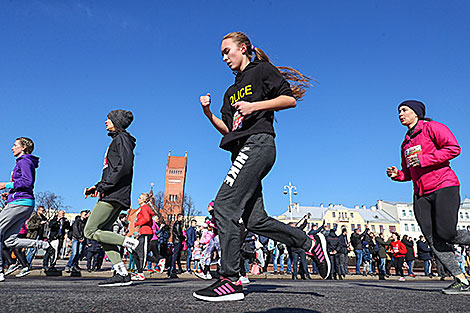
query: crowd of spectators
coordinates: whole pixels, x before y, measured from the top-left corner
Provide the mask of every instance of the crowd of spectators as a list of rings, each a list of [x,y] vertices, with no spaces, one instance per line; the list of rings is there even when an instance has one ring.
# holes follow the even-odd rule
[[[385,238],[383,233],[375,234],[368,227],[362,232],[356,228],[349,237],[347,228],[337,229],[329,229],[324,225],[313,225],[308,229],[308,214],[298,222],[289,224],[312,235],[321,232],[325,235],[332,269],[328,279],[341,280],[350,275],[377,276],[380,281],[394,275],[398,275],[401,282],[407,277],[416,277],[414,269],[417,262],[423,275],[431,278],[437,276],[442,280],[449,276],[442,264],[435,258],[424,236],[413,238],[393,232],[390,238]],[[217,230],[213,216],[213,202],[208,207],[208,217],[199,225],[195,219],[185,221],[181,213],[171,225],[158,215],[153,215],[146,271],[166,273],[171,279],[184,272],[193,273],[201,279],[212,279],[220,264],[220,248]],[[90,211],[84,210],[70,222],[62,210],[49,220],[46,219],[44,207],[39,206],[22,229],[19,236],[42,240],[48,240],[54,249],[55,254],[45,253],[43,257],[43,266],[45,271],[55,271],[57,259],[68,259],[64,272],[76,272],[82,270],[79,266],[79,260],[86,260],[86,271],[100,271],[106,256],[99,242],[85,238],[84,229]],[[289,275],[293,279],[309,279],[318,274],[315,264],[308,262],[304,250],[287,246],[284,244],[250,232],[244,232],[245,239],[240,248],[242,257],[241,268],[241,280],[245,283],[249,282],[247,272],[256,275],[263,273],[278,275]],[[21,270],[16,276],[21,277],[30,274],[32,261],[38,251],[33,247],[25,251],[19,249],[9,250],[4,247],[2,253],[8,264],[7,275],[20,268]],[[470,273],[470,246],[455,246],[455,254],[463,273]],[[129,222],[126,214],[122,213],[113,225],[113,232],[138,238],[139,232],[129,233]],[[136,272],[135,255],[127,249],[119,247],[121,255],[127,263],[130,272]],[[183,270],[181,259],[185,261]],[[152,255],[160,257],[155,259]]]

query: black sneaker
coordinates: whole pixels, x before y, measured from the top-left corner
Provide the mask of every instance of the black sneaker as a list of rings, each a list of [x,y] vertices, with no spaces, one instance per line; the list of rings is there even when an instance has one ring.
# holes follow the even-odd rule
[[[330,274],[331,270],[331,266],[329,258],[327,251],[327,245],[326,240],[323,234],[319,233],[315,235],[309,237],[312,238],[314,243],[309,251],[306,251],[306,254],[313,258],[313,261],[317,264],[319,273],[323,279],[327,278]]]
[[[51,264],[55,264],[56,260],[55,258],[56,254],[55,253],[55,249],[50,245],[46,250],[47,254],[51,256],[49,260],[50,265]]]
[[[451,285],[446,288],[442,289],[442,293],[447,294],[462,294],[464,293],[469,294],[470,292],[470,285],[464,283],[457,279],[451,284]]]
[[[113,276],[99,283],[98,285],[104,287],[112,287],[127,286],[132,284],[131,278],[130,275],[123,276],[115,272]]]
[[[233,282],[226,278],[221,278],[210,286],[206,288],[197,291],[193,293],[194,297],[201,300],[214,302],[217,301],[235,301],[244,299],[243,287],[239,281]]]

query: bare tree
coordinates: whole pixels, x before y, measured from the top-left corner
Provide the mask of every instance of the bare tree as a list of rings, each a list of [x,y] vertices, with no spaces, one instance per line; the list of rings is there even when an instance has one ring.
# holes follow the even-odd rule
[[[48,221],[52,219],[57,213],[61,209],[65,209],[69,208],[64,203],[62,197],[54,193],[49,191],[44,192],[39,192],[35,194],[36,202],[37,206],[43,206],[46,212],[45,215]]]
[[[195,216],[203,214],[202,213],[202,212],[196,208],[192,199],[190,195],[185,194],[183,198],[183,204],[184,224],[185,228],[189,228],[190,222]]]

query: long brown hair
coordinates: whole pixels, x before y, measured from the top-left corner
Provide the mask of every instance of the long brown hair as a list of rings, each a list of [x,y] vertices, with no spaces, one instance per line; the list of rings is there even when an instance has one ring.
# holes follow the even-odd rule
[[[290,83],[291,89],[296,100],[301,101],[304,95],[305,95],[306,89],[312,86],[310,77],[304,75],[299,71],[293,68],[285,66],[276,66],[284,77]],[[264,51],[257,47],[252,46],[251,42],[246,34],[242,32],[231,32],[224,36],[222,40],[230,38],[239,45],[245,44],[247,48],[246,54],[252,61],[254,53],[254,59],[271,63],[269,58]]]

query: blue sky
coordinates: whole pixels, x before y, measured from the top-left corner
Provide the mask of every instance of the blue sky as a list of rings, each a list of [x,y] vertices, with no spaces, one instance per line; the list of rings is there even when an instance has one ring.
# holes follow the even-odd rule
[[[245,31],[255,45],[266,51],[275,65],[290,65],[318,81],[296,108],[276,113],[277,159],[275,166],[263,183],[266,208],[271,215],[278,215],[286,210],[289,200],[283,193],[283,186],[291,180],[300,194],[293,199],[303,205],[338,203],[348,206],[373,205],[379,199],[391,201],[412,201],[412,183],[393,183],[385,176],[385,167],[400,163],[399,147],[406,131],[397,119],[397,104],[406,99],[420,99],[427,105],[428,116],[449,126],[462,146],[462,154],[451,163],[461,182],[461,195],[470,195],[470,141],[468,128],[470,71],[470,2],[464,1],[300,1],[287,5],[285,1],[137,1],[12,1],[0,0],[0,35],[2,39],[0,65],[0,101],[2,109],[0,147],[1,181],[8,180],[15,161],[9,150],[16,136],[30,136],[36,144],[35,154],[41,158],[35,191],[52,191],[62,196],[73,212],[93,208],[94,200],[83,200],[83,188],[96,183],[100,179],[103,157],[110,140],[106,135],[104,123],[109,110],[120,108],[132,110],[136,118],[129,130],[137,139],[133,193],[134,207],[140,192],[148,191],[151,182],[155,182],[155,190],[163,190],[168,149],[176,156],[188,152],[187,193],[192,196],[197,208],[203,210],[216,193],[230,165],[230,154],[218,148],[220,136],[204,117],[198,101],[200,95],[210,92],[213,98],[212,110],[218,114],[224,92],[233,82],[234,76],[221,59],[220,40],[229,31]]]

